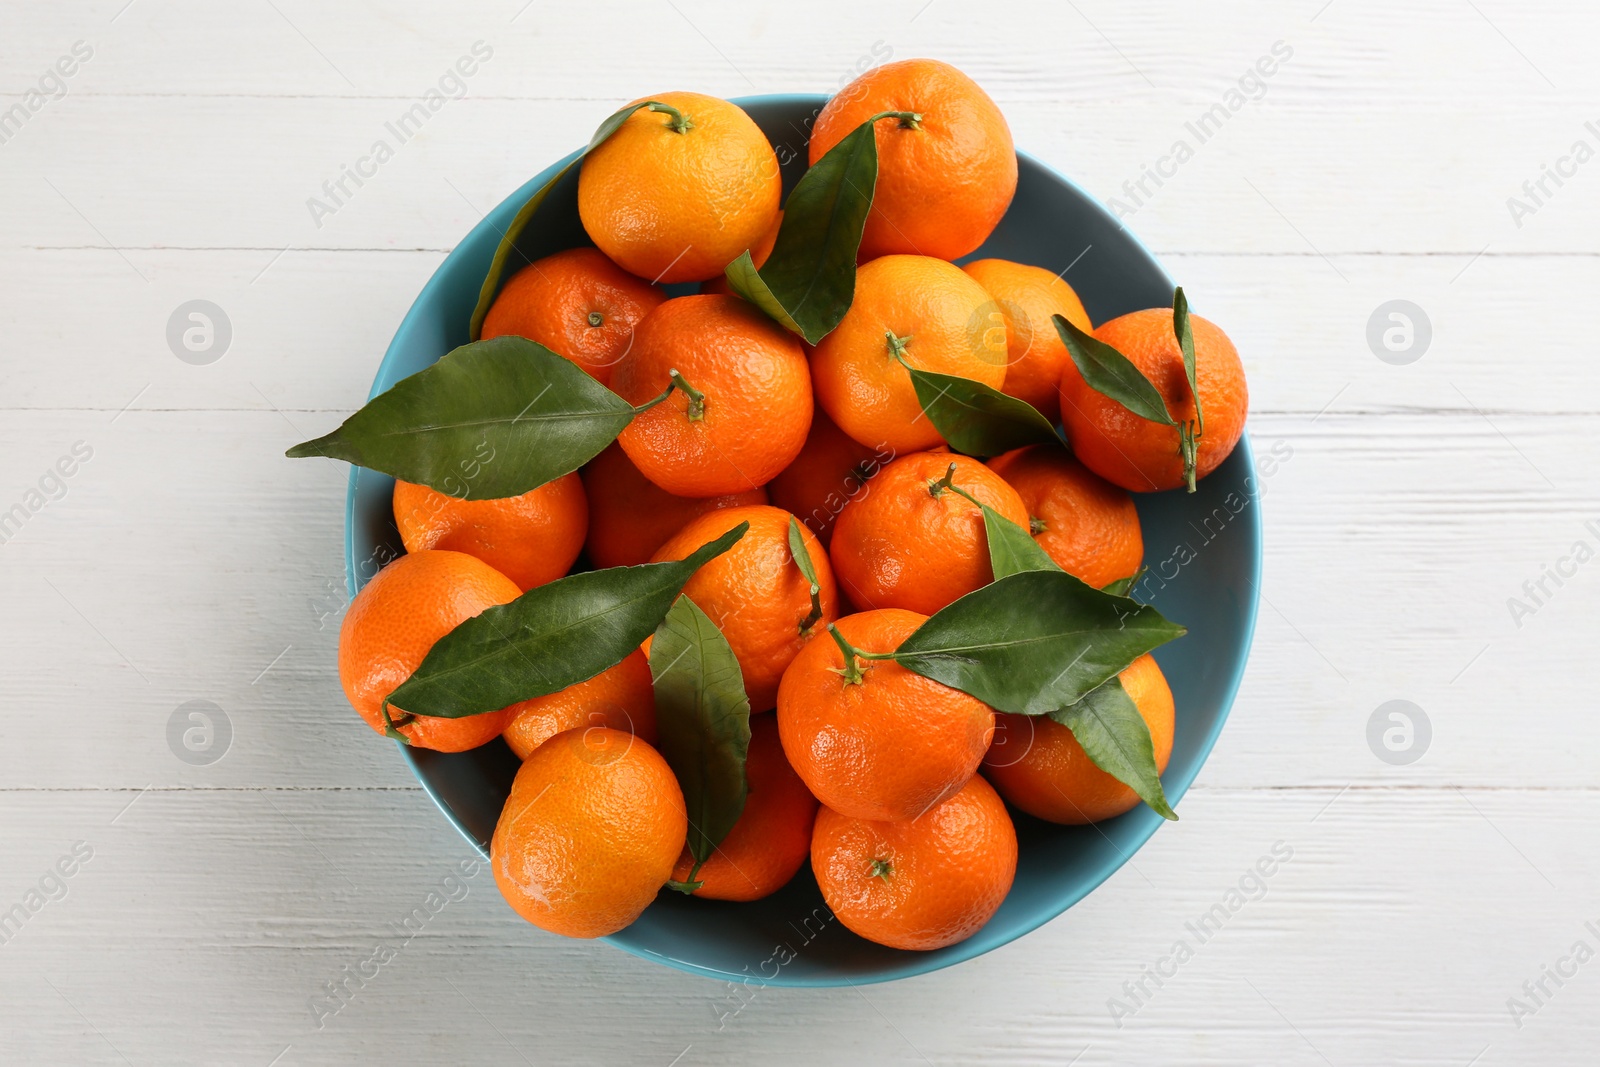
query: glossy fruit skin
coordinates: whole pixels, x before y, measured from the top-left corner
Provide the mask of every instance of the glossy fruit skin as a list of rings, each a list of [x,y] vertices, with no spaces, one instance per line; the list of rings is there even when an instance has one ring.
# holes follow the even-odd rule
[[[1017,185],[1017,160],[1010,130],[998,107],[973,80],[949,64],[929,59],[913,59],[885,64],[868,71],[834,96],[818,115],[808,147],[812,164],[866,120],[883,111],[920,113],[919,128],[910,128],[890,118],[874,124],[879,162],[878,179],[861,246],[861,260],[894,253],[910,253],[952,260],[970,253],[986,240],[1009,206]]]
[[[682,590],[721,629],[740,664],[752,713],[765,712],[775,707],[779,682],[790,663],[806,644],[825,636],[826,625],[839,616],[838,590],[825,550],[812,534],[802,529],[802,537],[817,574],[823,619],[802,635],[799,626],[811,613],[809,584],[793,561],[787,539],[791,514],[778,508],[760,505],[713,510],[692,520],[657,551],[652,562],[683,559],[744,521],[751,527],[729,550],[702,565]]]
[[[750,902],[770,895],[788,883],[807,860],[818,803],[788,763],[782,751],[774,716],[761,716],[752,720],[747,763],[748,795],[739,820],[695,876],[704,884],[691,895],[712,899]],[[674,881],[686,882],[694,863],[686,845],[673,872]]]
[[[984,760],[984,773],[1006,800],[1023,811],[1048,821],[1076,826],[1113,817],[1135,808],[1140,802],[1133,790],[1093,764],[1068,728],[1049,718],[999,714],[994,742]],[[1157,770],[1164,773],[1171,755],[1175,721],[1174,700],[1169,686],[1154,658],[1147,654],[1136,660],[1118,676],[1150,730]]]
[[[663,402],[638,415],[619,435],[619,443],[640,472],[660,487],[678,496],[705,497],[757,490],[786,467],[801,450],[809,430],[813,401],[810,371],[798,339],[742,299],[718,295],[695,295],[671,299],[646,317],[638,329],[634,347],[614,371],[612,389],[636,407],[656,398],[669,386],[673,369],[705,396],[703,418],[692,418],[691,399],[678,389]]]
[[[849,502],[838,517],[829,551],[835,574],[847,598],[860,609],[901,608],[929,615],[993,580],[981,509],[948,488],[934,495],[930,487],[944,478],[951,464],[955,465],[954,484],[1024,528],[1029,515],[1017,491],[976,459],[949,453],[914,453],[895,460],[872,480],[871,491]]]
[[[654,748],[626,732],[597,727],[567,730],[541,745],[520,767],[491,841],[491,865],[497,885],[510,906],[527,921],[552,932],[578,938],[603,937],[626,927],[652,902],[670,874],[686,838],[687,820],[683,795],[669,766]]]
[[[989,745],[994,729],[994,712],[979,700],[912,672],[889,660],[861,661],[864,681],[852,684],[836,671],[844,667],[843,653],[826,634],[804,648],[785,673],[778,694],[777,719],[785,755],[812,793],[832,810],[857,819],[911,820],[957,792],[972,777]],[[835,624],[851,645],[862,652],[890,652],[927,619],[914,612],[889,609],[847,616]]]
[[[436,549],[461,552],[479,558],[515,582],[524,591],[566,575],[582,549],[589,517],[586,494],[576,473],[570,473],[517,497],[483,500],[462,500],[421,485],[396,480],[393,502],[396,523],[408,553]]]
[[[997,389],[1005,383],[1007,346],[1003,326],[991,322],[985,310],[992,302],[981,286],[948,262],[921,256],[891,255],[866,263],[858,270],[855,299],[841,323],[815,347],[811,361],[818,402],[834,422],[852,438],[870,448],[903,454],[945,443],[923,412],[907,370],[893,356],[886,334],[905,339],[904,358],[916,368],[975,380]]]
[[[665,291],[621,269],[597,249],[585,247],[560,251],[522,268],[505,283],[482,323],[481,340],[513,334],[533,340],[580,366],[600,383],[608,385],[614,365],[631,347],[636,326],[646,314],[667,299]]]
[[[581,166],[577,202],[583,226],[600,250],[625,269],[652,282],[700,281],[721,274],[726,265],[759,243],[773,225],[780,207],[781,177],[777,156],[763,133],[742,109],[724,100],[696,93],[670,92],[647,98],[680,109],[694,125],[683,133],[673,131],[671,115],[642,109],[635,112],[605,141],[587,154]]]
[[[780,209],[776,220],[768,231],[755,246],[750,249],[753,264],[758,270],[763,266],[773,250],[782,224],[783,213]],[[729,284],[725,273],[721,273],[701,283],[700,294],[736,295]]]
[[[1122,488],[1135,492],[1169,490],[1185,484],[1178,429],[1147,421],[1089,387],[1070,360],[1063,370],[1060,391],[1063,426],[1074,454],[1091,470]],[[1248,391],[1238,351],[1220,328],[1199,316],[1189,317],[1196,350],[1196,374],[1205,422],[1204,433],[1198,440],[1197,479],[1206,476],[1226,459],[1242,434],[1248,407]],[[1101,325],[1093,335],[1125,355],[1160,391],[1173,418],[1181,422],[1194,419],[1195,411],[1169,309],[1149,309],[1130,313]]]
[[[352,706],[380,735],[384,732],[380,710],[383,700],[414,672],[434,644],[457,625],[489,607],[510,602],[521,593],[514,582],[475,557],[452,551],[425,550],[400,556],[374,576],[351,601],[341,625],[338,659],[340,681]],[[502,732],[514,712],[511,708],[456,719],[419,716],[398,728],[413,746],[456,753],[480,746]],[[391,720],[402,719],[404,710],[390,705]]]
[[[1061,447],[1035,444],[991,459],[987,465],[1017,491],[1026,508],[1034,538],[1058,566],[1096,588],[1136,575],[1142,562],[1144,548],[1138,512],[1130,494],[1088,470]]]
[[[590,516],[586,545],[590,562],[597,568],[632,566],[649,562],[658,548],[695,516],[720,508],[768,503],[768,494],[765,488],[713,497],[695,498],[676,496],[657,486],[638,471],[619,444],[613,443],[580,471],[589,500]]]
[[[1053,324],[1052,315],[1059,314],[1087,333],[1093,330],[1088,315],[1074,289],[1061,277],[1043,268],[992,258],[964,264],[963,271],[981,284],[994,303],[987,311],[990,321],[1004,324],[1007,340],[1008,363],[1003,391],[1032,405],[1052,423],[1060,420],[1059,386],[1064,365],[1071,359]]]
[[[617,664],[595,676],[549,695],[518,703],[502,737],[519,759],[524,760],[549,738],[571,729],[602,726],[630,733],[653,746],[656,740],[655,704],[651,672],[644,652],[635,650]]]
[[[879,451],[860,444],[837,427],[821,409],[816,408],[805,444],[796,459],[766,486],[772,504],[790,512],[826,546],[831,540],[833,527],[838,515],[849,501],[870,491],[870,481],[895,455],[887,449]]]
[[[826,903],[845,926],[866,939],[895,948],[926,951],[958,943],[978,931],[999,909],[1014,882],[1018,851],[1015,828],[998,794],[982,777],[972,777],[960,791],[911,822],[886,822],[851,818],[824,807],[818,813],[812,841],[812,866]]]

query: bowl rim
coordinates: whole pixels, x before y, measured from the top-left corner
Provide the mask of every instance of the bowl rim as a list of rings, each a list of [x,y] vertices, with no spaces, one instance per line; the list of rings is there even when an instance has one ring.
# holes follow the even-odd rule
[[[1061,916],[1094,891],[1131,860],[1165,822],[1159,818],[1134,831],[1130,849],[1093,879],[1059,898],[1059,907],[1012,926],[1005,937],[995,942],[972,937],[937,954],[902,952],[901,964],[863,975],[777,976],[760,982],[761,987],[822,988],[876,984],[920,975],[953,966],[1007,945]],[[1248,536],[1246,576],[1252,587],[1245,599],[1242,650],[1228,673],[1215,721],[1199,743],[1191,771],[1163,777],[1169,799],[1175,805],[1183,798],[1211,754],[1232,711],[1252,651],[1259,606],[1264,549],[1260,485],[1247,489],[1249,506],[1243,509]],[[519,208],[539,187],[580,156],[580,148],[550,164],[499,202],[446,254],[417,295],[389,343],[375,373],[368,400],[389,388],[400,340],[416,326],[436,289],[443,286],[444,267],[463,245],[499,231],[493,216],[510,203]],[[1170,285],[1171,278],[1142,240],[1082,187],[1045,162],[1017,148],[1016,154],[1073,192],[1097,212],[1110,219],[1138,251],[1152,263]],[[615,934],[598,939],[633,956],[705,978],[747,980],[749,975],[723,970],[636,946]],[[354,536],[360,468],[352,464],[347,481],[344,540],[347,595],[352,598],[358,593],[358,568]],[[459,835],[488,862],[489,853],[440,796],[433,784],[421,775],[409,745],[394,743],[420,786]],[[823,106],[830,96],[811,93],[778,93],[731,97],[729,101],[743,108],[752,105]],[[1255,461],[1247,424],[1235,447],[1251,471]]]

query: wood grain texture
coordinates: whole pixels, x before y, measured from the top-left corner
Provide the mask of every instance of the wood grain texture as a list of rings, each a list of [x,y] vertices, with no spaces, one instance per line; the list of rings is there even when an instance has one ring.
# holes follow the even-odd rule
[[[182,1064],[502,1063],[1269,1064],[1588,1064],[1599,1033],[1600,963],[1545,979],[1580,939],[1600,951],[1600,862],[1588,845],[1600,802],[1592,621],[1600,614],[1600,563],[1544,578],[1579,541],[1600,549],[1599,431],[1588,295],[1600,281],[1600,161],[1546,186],[1519,226],[1506,204],[1583,139],[1600,149],[1594,9],[1569,2],[1306,0],[1288,5],[917,1],[881,6],[822,0],[804,18],[730,0],[553,4],[107,2],[13,6],[4,13],[0,89],[15,99],[79,40],[95,53],[0,151],[0,513],[22,501],[76,444],[92,453],[0,548],[0,663],[11,726],[0,752],[0,915],[34,890],[55,896],[0,943],[0,1062]],[[1159,188],[1148,178],[1126,222],[1238,343],[1249,373],[1267,536],[1264,598],[1250,668],[1226,731],[1173,824],[1085,902],[1029,937],[958,968],[887,986],[810,992],[712,983],[527,927],[502,904],[483,871],[454,881],[468,852],[383,742],[345,706],[333,667],[341,611],[343,466],[281,456],[359,406],[395,326],[436,265],[482,212],[575,145],[620,101],[671,86],[730,95],[835,90],[859,63],[934,54],[970,71],[1004,107],[1019,145],[1108,202],[1185,137],[1196,150]],[[481,40],[494,54],[367,183],[318,225],[305,204]],[[179,362],[165,340],[172,309],[196,297],[220,304],[234,329],[229,352],[209,367]],[[1432,747],[1409,767],[1380,762],[1365,740],[1372,711],[1393,698],[1416,702],[1432,720]],[[1368,317],[1392,299],[1415,301],[1432,321],[1431,348],[1407,367],[1382,363],[1367,346]],[[214,701],[233,728],[225,758],[191,766],[168,748],[168,718],[187,700]],[[1294,53],[1204,145],[1187,129],[1280,40]],[[382,944],[395,957],[340,1001],[315,1002]],[[1189,929],[1233,888],[1245,901],[1204,939]],[[1257,888],[1241,881],[1278,841],[1294,854]],[[48,874],[78,841],[93,855],[59,884]],[[405,931],[432,891],[449,901]]]

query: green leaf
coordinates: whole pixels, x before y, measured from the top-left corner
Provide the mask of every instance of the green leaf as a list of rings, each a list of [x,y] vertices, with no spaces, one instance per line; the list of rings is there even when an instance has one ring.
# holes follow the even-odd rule
[[[1170,413],[1160,392],[1127,357],[1112,347],[1087,334],[1061,315],[1052,315],[1052,320],[1074,363],[1090,387],[1117,402],[1136,415],[1154,423],[1171,426],[1177,425]]]
[[[971,456],[990,457],[1030,444],[1060,441],[1054,426],[1029,404],[974,380],[918,369],[905,362],[921,408],[953,450]]]
[[[1103,587],[1103,591],[1118,596],[1127,597],[1146,573],[1147,567],[1141,566],[1134,574],[1125,578],[1115,580]]]
[[[477,500],[517,496],[576,469],[605,448],[632,419],[635,409],[575,365],[539,344],[520,337],[508,336],[463,345],[370,401],[330,434],[292,447],[286,454],[293,458],[320,456],[341,459],[464,499]]]
[[[805,336],[805,330],[789,313],[781,299],[772,291],[755,266],[750,252],[746,251],[726,267],[724,273],[732,290],[756,306],[786,329],[798,335]]]
[[[1176,287],[1174,295],[1174,331],[1182,352],[1185,371],[1195,405],[1197,428],[1199,432],[1203,432],[1203,415],[1197,385],[1194,342],[1189,320],[1189,311],[1186,297],[1181,287]]]
[[[788,329],[815,345],[838,325],[853,302],[857,255],[864,226],[872,202],[878,165],[873,119],[861,124],[808,169],[788,197],[774,248],[758,272],[747,252],[725,270],[730,287]]]
[[[1175,821],[1179,818],[1168,803],[1156,766],[1152,740],[1146,723],[1118,678],[1113,677],[1072,705],[1049,713],[1049,717],[1067,727],[1095,765],[1135,791],[1141,799],[1165,819]]]
[[[519,210],[501,239],[492,258],[490,268],[481,287],[479,298],[470,322],[469,337],[474,340],[480,339],[482,325],[497,295],[503,278],[507,272],[507,261],[514,250],[516,241],[545,201],[552,189],[592,150],[611,136],[635,112],[641,108],[657,106],[655,101],[648,101],[628,106],[614,113],[602,122],[583,151],[539,188]]]
[[[1027,571],[1057,571],[1061,569],[1038,543],[1028,530],[1013,522],[988,505],[980,503],[985,524],[987,543],[994,580]]]
[[[725,637],[709,617],[687,597],[679,596],[657,629],[650,653],[650,666],[654,682],[659,750],[674,772],[683,791],[688,817],[688,846],[697,866],[707,860],[739,819],[747,794],[745,766],[750,735],[750,709],[739,664]]]
[[[798,521],[791,515],[789,524],[788,543],[792,557],[797,567],[809,584],[811,610],[799,625],[799,631],[803,636],[821,619],[824,613],[820,595],[821,589],[813,563],[804,541]]]
[[[791,514],[788,533],[788,543],[792,557],[796,565],[810,585],[814,587],[819,584],[816,572],[808,550],[804,542],[801,530],[797,520]]]
[[[743,523],[679,561],[604,569],[572,575],[530,590],[508,604],[491,607],[462,623],[435,643],[415,672],[390,695],[387,702],[412,714],[454,718],[500,709],[520,701],[553,693],[589,678],[618,663],[654,632],[685,584],[701,565],[729,549],[749,528]]]
[[[1003,577],[955,601],[929,618],[896,651],[894,659],[908,669],[972,695],[999,711],[1039,715],[1073,703],[1117,674],[1139,656],[1187,632],[1163,617],[1153,607],[1097,590],[1064,571],[1029,570]]]

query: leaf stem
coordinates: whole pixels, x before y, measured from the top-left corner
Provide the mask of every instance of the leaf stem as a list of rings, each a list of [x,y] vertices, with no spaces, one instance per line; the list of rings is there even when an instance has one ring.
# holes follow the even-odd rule
[[[703,881],[696,878],[705,860],[697,859],[685,879],[681,881],[670,879],[666,882],[666,887],[689,896],[704,885]]]
[[[652,101],[645,106],[648,111],[670,114],[671,119],[667,125],[673,132],[681,134],[693,128],[694,124],[690,118],[674,107],[663,103]]]
[[[692,386],[675,368],[669,372],[670,381],[666,389],[658,396],[634,408],[634,415],[643,413],[668,399],[674,391],[681,391],[688,397],[687,414],[690,421],[701,421],[704,417],[706,396]]]
[[[921,128],[923,118],[922,113],[901,111],[885,111],[877,114],[868,119],[868,123],[874,123],[885,118],[896,118],[900,128],[917,130]]]
[[[402,713],[399,723],[392,720],[389,714],[389,707],[387,698],[380,704],[380,712],[384,727],[385,736],[409,746],[411,745],[411,740],[397,730],[397,725],[405,725],[413,721],[414,717],[409,713]]]
[[[977,507],[981,510],[984,505],[975,497],[971,493],[952,483],[947,487]],[[955,465],[951,464],[952,473]],[[948,480],[949,474],[946,475]]]

